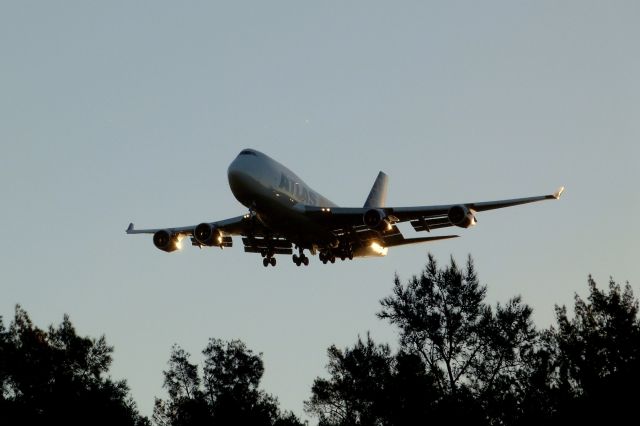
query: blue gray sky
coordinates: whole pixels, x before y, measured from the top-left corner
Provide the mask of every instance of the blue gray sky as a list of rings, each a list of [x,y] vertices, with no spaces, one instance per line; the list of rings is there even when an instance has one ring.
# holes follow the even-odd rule
[[[279,398],[282,406],[300,415],[314,377],[323,375],[328,345],[349,346],[369,331],[375,340],[396,345],[396,330],[374,317],[381,299],[390,293],[395,272],[404,280],[421,271],[430,250],[443,265],[451,255],[461,262],[471,253],[492,304],[519,294],[531,305],[540,328],[553,323],[553,304],[572,304],[574,292],[584,295],[589,272],[603,286],[611,275],[619,282],[629,281],[640,296],[638,194],[640,147],[640,5],[634,1],[590,1],[312,2],[28,1],[0,2],[0,193],[4,243],[0,245],[0,313],[8,321],[19,302],[41,328],[69,314],[79,333],[105,337],[115,346],[113,378],[126,378],[143,414],[151,414],[154,396],[164,397],[162,378],[172,343],[178,343],[198,360],[209,337],[242,339],[252,350],[263,353],[266,371],[262,387]],[[244,254],[239,241],[229,250],[190,248],[171,255],[155,250],[149,237],[124,235],[130,220],[140,227],[191,225],[245,213],[228,188],[225,169],[245,146],[259,149],[290,167],[314,189],[342,206],[361,206],[379,169],[390,175],[389,205],[418,205],[478,201],[550,193],[560,185],[568,187],[562,200],[478,214],[478,227],[460,231],[461,238],[433,244],[392,249],[386,258],[323,265],[314,257],[309,268],[299,268],[284,256],[276,268],[265,269],[256,255]]]

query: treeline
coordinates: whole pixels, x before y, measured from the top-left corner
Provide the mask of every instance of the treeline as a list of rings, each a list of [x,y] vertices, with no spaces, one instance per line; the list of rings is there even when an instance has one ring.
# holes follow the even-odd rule
[[[532,310],[519,296],[493,307],[485,302],[486,287],[480,284],[470,256],[465,268],[459,268],[452,258],[450,266],[441,269],[431,255],[425,270],[404,284],[396,277],[392,295],[382,300],[378,317],[398,326],[400,343],[398,352],[393,354],[387,345],[375,343],[368,337],[345,349],[329,348],[329,377],[315,379],[311,398],[305,403],[307,411],[318,417],[321,425],[394,425],[424,423],[507,425],[571,424],[621,421],[635,416],[640,376],[640,323],[638,317],[638,304],[628,283],[623,288],[610,279],[608,289],[599,289],[592,277],[588,278],[589,294],[586,301],[576,295],[573,315],[569,315],[566,308],[556,306],[556,324],[548,329],[538,331],[531,320]]]
[[[517,425],[615,422],[634,417],[640,377],[640,325],[637,302],[629,285],[621,286],[611,280],[604,290],[589,276],[587,299],[576,296],[572,313],[557,305],[555,325],[538,331],[532,321],[532,309],[518,297],[492,306],[486,302],[486,286],[480,284],[471,256],[463,268],[453,261],[441,269],[430,254],[425,270],[403,284],[397,276],[391,294],[382,300],[378,316],[399,328],[399,346],[397,351],[366,336],[348,348],[329,347],[327,375],[315,379],[304,410],[322,425],[361,425],[456,424]],[[24,424],[215,425],[303,425],[293,413],[281,411],[276,398],[258,387],[264,371],[261,354],[254,353],[240,341],[210,340],[203,351],[203,365],[191,364],[190,355],[177,345],[171,349],[167,370],[163,372],[166,397],[156,399],[151,420],[139,414],[125,381],[113,381],[107,376],[113,350],[103,338],[78,337],[67,315],[59,326],[42,330],[33,325],[27,313],[19,307],[7,329],[0,318],[0,425]]]
[[[15,310],[15,317],[7,329],[0,318],[0,425],[87,425],[130,425],[134,426],[149,425],[149,421],[139,414],[125,381],[113,381],[106,376],[112,360],[113,347],[108,346],[104,337],[96,339],[78,336],[67,315],[58,327],[50,326],[47,331],[34,326],[26,312],[18,305]]]

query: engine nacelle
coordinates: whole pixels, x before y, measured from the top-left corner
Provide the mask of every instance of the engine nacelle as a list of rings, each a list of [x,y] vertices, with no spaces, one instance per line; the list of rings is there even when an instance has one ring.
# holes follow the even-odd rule
[[[457,205],[450,208],[448,214],[448,220],[456,226],[464,228],[468,228],[475,225],[477,223],[476,219],[474,215],[474,211],[469,209],[463,205]]]
[[[377,209],[370,209],[364,213],[363,218],[363,222],[368,228],[373,229],[377,229],[381,228],[385,226],[386,222],[385,220],[386,216],[383,210]]]
[[[219,230],[215,227],[208,223],[200,223],[194,230],[194,237],[198,243],[208,246],[220,246],[223,242],[222,236]]]
[[[167,230],[159,230],[154,234],[153,239],[153,243],[157,248],[166,252],[171,252],[175,251],[179,249],[178,243],[179,243],[177,236],[172,234]]]

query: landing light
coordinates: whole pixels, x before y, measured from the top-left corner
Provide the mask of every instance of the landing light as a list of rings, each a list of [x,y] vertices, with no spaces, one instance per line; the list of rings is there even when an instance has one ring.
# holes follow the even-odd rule
[[[386,256],[388,251],[388,248],[382,246],[376,242],[372,242],[370,246],[373,251],[377,254],[382,256]]]
[[[175,246],[177,250],[181,250],[182,248],[182,241],[183,237],[177,237],[175,241]]]

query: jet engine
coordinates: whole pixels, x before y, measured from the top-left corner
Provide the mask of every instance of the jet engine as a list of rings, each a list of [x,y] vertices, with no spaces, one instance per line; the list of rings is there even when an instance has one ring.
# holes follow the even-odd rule
[[[167,230],[160,230],[154,233],[153,242],[155,246],[159,249],[169,253],[175,251],[179,249],[179,241],[177,236],[172,234]]]
[[[448,218],[453,225],[464,228],[468,228],[475,225],[477,221],[474,215],[474,211],[469,209],[463,205],[455,205],[450,208],[448,214]]]
[[[377,209],[370,209],[364,213],[363,218],[363,222],[368,228],[373,229],[377,229],[382,227],[385,223],[386,216],[383,210]]]
[[[220,246],[223,242],[223,238],[219,230],[215,227],[208,223],[201,223],[195,227],[194,232],[194,237],[198,243],[208,246]]]

